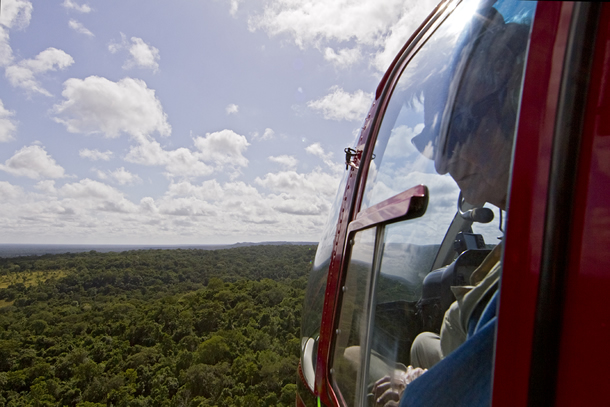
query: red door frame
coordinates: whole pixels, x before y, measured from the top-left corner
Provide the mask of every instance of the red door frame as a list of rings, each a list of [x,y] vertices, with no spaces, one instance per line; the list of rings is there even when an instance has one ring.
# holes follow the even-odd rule
[[[527,406],[528,398],[532,344],[543,246],[551,157],[564,59],[573,7],[572,2],[538,2],[533,24],[523,89],[518,130],[514,153],[505,242],[494,369],[493,406]]]
[[[610,5],[603,3],[601,9],[590,79],[589,95],[585,115],[577,184],[574,192],[575,198],[570,257],[564,306],[558,363],[556,406],[593,405],[607,405],[610,399],[606,387],[610,380],[609,366],[610,362],[610,309],[606,299],[610,290],[610,188],[610,114]]]

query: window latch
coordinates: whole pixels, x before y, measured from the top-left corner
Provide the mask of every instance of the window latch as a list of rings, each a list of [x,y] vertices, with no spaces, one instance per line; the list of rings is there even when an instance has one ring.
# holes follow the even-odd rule
[[[358,169],[359,167],[358,165],[362,156],[362,151],[355,150],[349,147],[344,149],[345,154],[345,158],[346,170],[350,167],[355,168],[353,169]]]

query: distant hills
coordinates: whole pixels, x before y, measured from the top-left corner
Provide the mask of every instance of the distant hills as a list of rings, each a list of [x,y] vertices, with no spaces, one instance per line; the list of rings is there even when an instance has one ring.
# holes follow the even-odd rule
[[[317,245],[317,242],[300,242],[278,241],[270,242],[239,242],[234,244],[202,245],[96,245],[52,244],[0,244],[0,258],[4,258],[26,256],[36,256],[48,254],[79,253],[93,251],[104,253],[111,252],[121,252],[133,250],[167,249],[185,249],[212,250],[263,245]]]

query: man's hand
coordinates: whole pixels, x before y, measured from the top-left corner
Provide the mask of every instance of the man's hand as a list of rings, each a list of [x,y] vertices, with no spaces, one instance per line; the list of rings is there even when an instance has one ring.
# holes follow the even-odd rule
[[[373,391],[373,395],[375,399],[375,406],[391,407],[395,407],[399,405],[400,398],[408,384],[423,374],[428,369],[415,368],[408,366],[407,371],[397,370],[396,369],[393,377],[387,376],[383,377],[374,384]]]

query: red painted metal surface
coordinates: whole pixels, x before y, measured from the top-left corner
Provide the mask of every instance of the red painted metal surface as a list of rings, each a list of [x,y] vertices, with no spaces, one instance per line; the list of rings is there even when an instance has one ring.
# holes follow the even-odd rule
[[[306,407],[305,403],[303,401],[298,393],[298,391],[296,395],[296,399],[295,403],[296,407]]]
[[[316,369],[316,394],[324,405],[338,405],[337,400],[334,395],[328,374],[329,370],[328,363],[331,359],[331,343],[334,336],[335,313],[341,280],[341,267],[343,262],[344,252],[344,245],[346,234],[346,226],[350,220],[350,208],[353,197],[353,193],[356,182],[356,170],[350,166],[349,178],[346,185],[339,217],[329,270],[320,333],[320,338],[318,346],[318,353]]]
[[[568,288],[565,299],[559,363],[556,406],[595,405],[610,405],[607,386],[610,381],[610,309],[606,300],[610,291],[610,187],[610,70],[610,6],[606,3],[602,7],[596,43],[581,151],[573,226],[568,279]]]
[[[424,198],[426,195],[426,186],[419,185],[401,193],[389,199],[371,207],[366,210],[359,213],[354,221],[350,224],[348,233],[366,228],[382,222],[385,222],[408,215],[411,208],[412,197]]]
[[[331,347],[334,331],[337,303],[343,276],[342,274],[347,226],[351,220],[353,207],[354,193],[358,180],[356,168],[350,167],[349,174],[341,205],[336,231],[327,281],[327,287],[325,293],[324,308],[321,325],[316,368],[315,394],[324,405],[338,405],[338,401],[332,389],[331,377],[329,375],[329,368],[328,364],[331,360]],[[378,104],[374,103],[371,108],[364,125],[357,143],[357,151],[361,152],[372,128],[368,125],[371,117],[374,117]],[[361,162],[355,162],[356,167]]]
[[[527,406],[532,339],[538,288],[538,282],[542,248],[550,162],[556,111],[568,31],[573,7],[573,3],[549,2],[539,2],[537,8],[532,33],[525,77],[513,167],[505,243],[503,273],[501,288],[494,376],[493,406]]]

